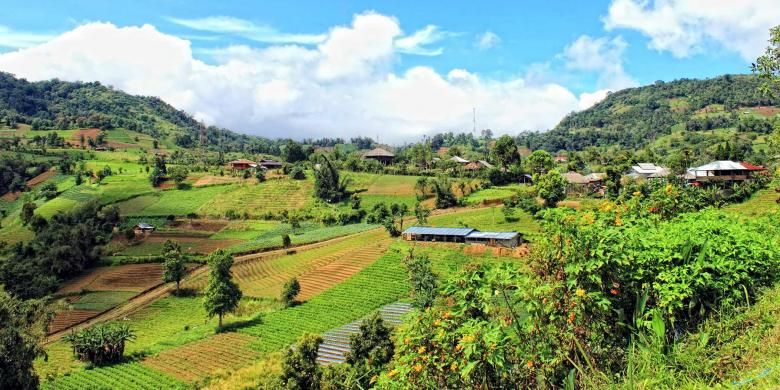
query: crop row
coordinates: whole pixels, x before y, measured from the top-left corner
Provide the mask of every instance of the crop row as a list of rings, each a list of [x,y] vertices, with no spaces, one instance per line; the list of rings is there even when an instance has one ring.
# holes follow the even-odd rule
[[[396,301],[408,293],[407,277],[401,262],[404,255],[403,246],[395,245],[386,254],[354,276],[298,306],[270,313],[264,316],[263,322],[239,330],[260,339],[252,346],[262,352],[276,351],[294,342],[301,335],[306,332],[319,333],[362,317],[384,305]]]
[[[290,234],[290,238],[293,245],[300,245],[312,243],[361,232],[372,229],[378,225],[366,224],[361,223],[341,226],[336,226],[324,227],[312,230],[305,231],[300,234]],[[232,253],[243,253],[282,247],[282,241],[281,234],[263,234],[258,239],[234,245],[228,248],[228,251]]]
[[[166,375],[134,362],[105,367],[95,368],[74,373],[60,377],[52,381],[42,381],[41,388],[47,390],[113,389],[147,390],[158,389],[183,389],[184,384]]]

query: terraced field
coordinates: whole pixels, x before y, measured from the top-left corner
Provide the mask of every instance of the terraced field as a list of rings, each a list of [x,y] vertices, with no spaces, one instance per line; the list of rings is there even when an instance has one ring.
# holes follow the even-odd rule
[[[293,180],[286,178],[271,180],[258,184],[233,185],[229,191],[222,193],[219,197],[215,197],[206,202],[199,208],[198,213],[202,215],[212,215],[223,216],[228,210],[233,210],[254,216],[258,216],[268,212],[278,212],[284,210],[300,210],[313,202],[313,180]]]
[[[730,205],[726,207],[727,210],[747,216],[754,217],[764,215],[771,213],[776,213],[780,212],[780,205],[776,202],[779,197],[780,199],[780,193],[774,192],[774,185],[770,185],[770,188],[758,191],[749,199],[741,203]]]
[[[317,362],[323,365],[342,363],[345,361],[345,355],[350,349],[350,337],[355,334],[359,333],[363,318],[326,332],[322,334],[323,341],[318,350]],[[394,327],[402,323],[401,317],[413,309],[409,303],[396,302],[392,304],[386,305],[378,310],[385,324]]]
[[[257,297],[278,297],[284,283],[294,277],[306,276],[305,282],[301,279],[302,291],[306,297],[310,297],[336,284],[343,279],[352,275],[381,256],[389,244],[386,233],[379,231],[372,231],[325,246],[286,256],[282,253],[239,262],[232,268],[233,276],[245,295]],[[208,277],[204,276],[185,282],[184,287],[200,290],[204,288]]]
[[[138,363],[132,362],[82,371],[60,377],[53,381],[41,381],[41,389],[50,390],[113,389],[144,390],[175,389],[181,389],[185,388],[183,383]]]
[[[95,316],[100,313],[98,311],[90,310],[67,310],[56,313],[48,328],[48,333],[51,334],[68,328]]]
[[[221,333],[208,338],[164,351],[155,356],[143,360],[142,364],[155,370],[164,373],[180,380],[189,382],[203,378],[220,370],[235,369],[248,364],[260,357],[260,353],[248,347],[256,338],[245,334],[235,333]]]
[[[97,267],[90,270],[84,274],[69,281],[56,294],[61,295],[77,292],[84,290],[97,291],[127,291],[140,292],[161,283],[163,271],[161,264],[132,264],[128,265],[105,267]]]

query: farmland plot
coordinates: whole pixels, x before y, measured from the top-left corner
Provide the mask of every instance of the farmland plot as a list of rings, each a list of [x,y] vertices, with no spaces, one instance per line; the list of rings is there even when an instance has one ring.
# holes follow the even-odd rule
[[[53,381],[41,380],[41,388],[47,390],[58,390],[109,389],[148,390],[171,389],[184,389],[184,384],[164,374],[160,373],[138,363],[132,362],[110,366],[95,368],[60,377]]]
[[[300,210],[313,202],[313,180],[293,180],[284,178],[284,179],[269,180],[258,184],[233,185],[229,191],[211,199],[203,204],[197,212],[202,215],[222,216],[230,210],[247,213],[253,216],[259,216],[268,212],[279,212],[283,210]]]
[[[132,264],[126,265],[94,268],[64,284],[57,294],[60,295],[78,292],[82,290],[99,291],[125,291],[140,292],[161,283],[163,271],[161,264]]]
[[[235,369],[248,364],[260,357],[260,353],[248,347],[256,338],[245,334],[235,333],[221,333],[208,338],[171,349],[166,350],[152,357],[143,360],[142,364],[155,370],[169,375],[183,381],[192,381],[203,378],[220,370]]]

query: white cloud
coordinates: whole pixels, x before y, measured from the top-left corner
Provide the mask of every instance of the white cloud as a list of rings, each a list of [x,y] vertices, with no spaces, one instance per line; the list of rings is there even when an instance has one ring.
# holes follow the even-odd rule
[[[688,57],[703,51],[710,44],[716,44],[728,50],[736,52],[747,61],[752,61],[762,52],[768,38],[768,30],[780,22],[780,9],[777,0],[656,0],[612,0],[607,16],[603,20],[606,29],[633,29],[650,38],[649,47],[661,51],[668,51],[677,57]]]
[[[224,16],[212,16],[208,17],[195,19],[168,18],[167,21],[196,30],[222,34],[231,34],[239,36],[259,42],[279,44],[289,43],[306,44],[316,44],[324,41],[326,37],[324,34],[295,34],[283,33],[269,26],[257,24],[249,21],[237,18]]]
[[[487,50],[494,47],[499,44],[501,40],[498,35],[490,31],[486,31],[478,36],[475,45],[479,50]]]
[[[432,48],[424,47],[437,42],[452,34],[448,32],[442,31],[436,26],[430,24],[424,28],[415,32],[412,35],[400,38],[395,41],[395,46],[398,52],[408,54],[412,54],[428,56],[436,56],[442,54],[444,50],[442,47]]]
[[[53,38],[53,35],[46,34],[14,31],[5,26],[0,25],[0,47],[12,48],[13,49],[24,48],[43,43]]]
[[[272,137],[346,137],[358,135],[380,136],[382,141],[401,142],[435,131],[471,129],[472,106],[477,108],[479,126],[499,132],[514,133],[526,129],[544,130],[554,126],[562,116],[592,101],[590,96],[575,96],[571,91],[553,82],[528,83],[521,77],[500,80],[486,79],[464,69],[453,69],[445,76],[426,66],[414,67],[401,74],[392,71],[401,50],[397,42],[403,35],[397,19],[373,13],[364,13],[354,17],[351,25],[332,28],[317,46],[275,45],[263,48],[233,45],[210,52],[215,64],[207,64],[194,58],[189,41],[159,32],[153,26],[119,27],[109,23],[92,23],[80,26],[41,45],[0,55],[0,69],[31,80],[58,78],[65,80],[100,81],[131,93],[157,96],[207,122],[242,132]],[[424,45],[432,40],[419,38],[406,48]]]
[[[628,45],[620,36],[611,39],[607,37],[595,38],[586,35],[582,35],[566,47],[561,55],[567,69],[589,72],[595,72],[599,73],[598,86],[602,88],[615,90],[637,85],[637,81],[631,78],[625,71],[623,65],[623,54]]]

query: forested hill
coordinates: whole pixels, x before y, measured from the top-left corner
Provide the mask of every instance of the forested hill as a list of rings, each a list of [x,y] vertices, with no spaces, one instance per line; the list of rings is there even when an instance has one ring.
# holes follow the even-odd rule
[[[206,127],[185,112],[177,109],[156,97],[131,95],[96,82],[69,82],[57,80],[31,82],[0,71],[0,126],[14,127],[18,124],[28,124],[35,130],[90,128],[112,129],[123,128],[147,134],[159,139],[168,138],[183,147],[199,146],[201,133],[206,137],[204,144],[213,149],[230,150],[253,149],[258,152],[265,152],[269,140],[239,134],[212,126]]]
[[[555,128],[545,133],[523,133],[520,140],[533,149],[542,148],[552,151],[563,150],[581,150],[590,146],[618,145],[630,148],[640,148],[657,139],[678,130],[696,131],[726,128],[733,128],[760,133],[771,127],[777,112],[767,106],[777,106],[780,101],[770,99],[759,92],[759,79],[752,75],[727,75],[705,80],[683,79],[670,82],[659,81],[651,85],[621,90],[610,94],[603,100],[589,109],[567,115]],[[749,113],[756,115],[742,115]]]

